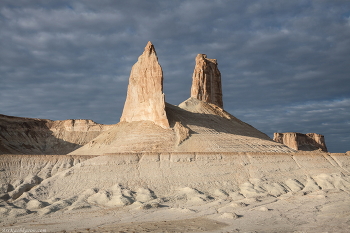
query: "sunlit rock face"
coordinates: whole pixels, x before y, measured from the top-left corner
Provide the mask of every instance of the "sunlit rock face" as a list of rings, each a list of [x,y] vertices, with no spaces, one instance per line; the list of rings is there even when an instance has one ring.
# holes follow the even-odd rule
[[[120,122],[128,122],[149,120],[164,128],[169,128],[169,125],[165,110],[165,99],[163,91],[163,72],[158,60],[156,52],[151,42],[148,43],[144,51],[132,68],[130,76],[126,102],[125,103],[123,113]]]
[[[320,134],[312,133],[304,134],[293,132],[289,132],[287,133],[274,133],[274,141],[282,143],[293,149],[297,150],[308,151],[321,150],[325,152],[327,152],[327,148],[325,142],[324,136]]]
[[[217,59],[208,59],[205,54],[198,54],[196,58],[196,64],[193,75],[193,81],[191,91],[191,97],[193,97],[206,102],[211,103],[223,108],[222,93],[221,78],[221,74],[217,66]]]

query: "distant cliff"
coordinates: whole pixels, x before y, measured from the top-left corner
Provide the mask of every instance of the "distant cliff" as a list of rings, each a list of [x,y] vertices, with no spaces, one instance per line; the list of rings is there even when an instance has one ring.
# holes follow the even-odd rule
[[[323,150],[321,151],[327,152],[327,148],[325,143],[324,136],[320,134],[312,133],[305,134],[294,132],[289,132],[287,133],[274,133],[274,138],[273,140],[277,142],[282,143],[293,149],[297,150],[306,151]]]
[[[114,127],[111,125],[104,125],[96,123],[91,120],[71,120],[55,121],[44,119],[25,118],[8,116],[0,114],[0,154],[66,154],[84,145],[96,137],[102,132]]]

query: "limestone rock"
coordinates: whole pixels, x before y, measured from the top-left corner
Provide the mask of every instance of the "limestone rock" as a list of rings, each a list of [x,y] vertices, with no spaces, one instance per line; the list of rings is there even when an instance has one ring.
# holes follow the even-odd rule
[[[298,150],[298,146],[296,138],[297,138],[297,133],[278,133],[276,132],[275,131],[273,140],[277,142],[281,143],[288,146],[289,147],[293,149]]]
[[[193,97],[206,102],[211,103],[223,108],[222,93],[221,78],[221,74],[217,66],[217,59],[208,59],[205,54],[198,54],[196,58],[196,64],[193,75],[193,81],[191,91],[191,97]]]
[[[174,128],[174,130],[176,134],[176,145],[178,145],[180,144],[189,137],[190,133],[189,135],[190,130],[186,127],[181,124],[181,122],[176,122]]]
[[[313,133],[304,134],[300,133],[293,132],[290,132],[286,133],[274,133],[274,138],[273,140],[277,142],[282,143],[293,149],[298,150],[306,151],[321,150],[324,152],[327,152],[327,148],[325,143],[324,136],[319,134]]]
[[[125,103],[122,115],[120,121],[123,122],[143,121],[148,120],[164,128],[169,128],[169,124],[165,110],[165,99],[163,91],[163,72],[158,60],[156,52],[151,42],[148,43],[144,51],[132,68],[130,76],[126,102]]]
[[[273,141],[270,137],[256,129],[252,126],[236,118],[221,108],[213,104],[204,102],[192,97],[177,106],[166,103],[166,111],[170,127],[174,130],[165,129],[149,121],[120,122],[112,129],[101,134],[93,140],[94,144],[88,144],[70,153],[70,155],[97,155],[123,153],[164,152],[175,152],[180,153],[180,157],[172,156],[173,161],[182,160],[181,153],[186,152],[274,152],[288,153],[286,152],[296,152],[287,146]]]
[[[3,154],[66,154],[86,144],[103,132],[113,127],[112,125],[104,125],[96,123],[91,120],[72,120],[54,121],[46,119],[39,119],[16,117],[8,116],[0,114],[0,155]]]

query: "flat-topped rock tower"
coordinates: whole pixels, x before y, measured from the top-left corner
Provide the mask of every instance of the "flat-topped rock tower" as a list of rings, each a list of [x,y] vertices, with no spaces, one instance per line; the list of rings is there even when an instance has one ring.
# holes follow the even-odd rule
[[[205,54],[198,54],[196,58],[196,63],[193,75],[193,81],[191,89],[191,97],[201,100],[205,102],[214,104],[223,109],[222,91],[221,78],[221,74],[217,66],[217,59],[208,59]]]

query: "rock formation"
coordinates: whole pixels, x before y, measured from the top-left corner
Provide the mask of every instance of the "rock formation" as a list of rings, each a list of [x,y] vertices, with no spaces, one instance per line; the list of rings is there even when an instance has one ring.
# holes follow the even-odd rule
[[[222,93],[221,78],[221,74],[217,66],[217,59],[208,59],[205,54],[198,54],[196,58],[196,64],[193,75],[193,81],[191,91],[191,96],[200,100],[217,105],[221,108],[223,108]]]
[[[113,127],[112,125],[104,125],[96,123],[91,120],[75,120],[53,121],[45,119],[41,119],[25,118],[0,115],[0,154],[66,154],[77,149],[90,141],[96,137],[101,133]]]
[[[3,117],[3,124],[0,116],[0,154],[58,154],[83,155],[98,155],[118,153],[169,152],[295,152],[294,150],[285,145],[275,142],[265,134],[234,117],[223,109],[220,73],[215,59],[207,59],[206,55],[200,53],[196,59],[196,66],[193,77],[192,97],[177,106],[165,103],[163,91],[163,74],[153,45],[149,42],[144,51],[132,68],[130,76],[128,90],[121,121],[116,125],[101,125],[89,120],[77,120],[55,121],[35,119]]]
[[[180,123],[182,122],[176,122],[174,126],[174,130],[176,135],[176,145],[178,145],[180,144],[190,136],[189,132],[190,132],[189,128],[185,127]]]
[[[293,132],[289,132],[287,133],[274,133],[274,138],[273,140],[277,142],[282,143],[293,149],[297,150],[308,151],[321,150],[325,152],[327,152],[327,148],[325,144],[324,136],[319,134],[313,133],[304,134]]]
[[[283,153],[296,151],[284,145],[275,142],[265,134],[256,129],[250,125],[241,121],[214,104],[204,102],[192,97],[177,106],[166,103],[166,112],[169,124],[172,130],[165,129],[149,121],[120,122],[112,129],[101,134],[93,140],[93,143],[89,143],[70,153],[70,155],[98,155],[118,153],[165,152],[267,152],[279,152]]]
[[[165,100],[163,90],[163,74],[162,69],[158,62],[157,54],[151,42],[148,43],[144,51],[132,68],[130,76],[126,102],[125,103],[123,112],[120,121],[125,122],[142,121],[149,120],[164,128],[169,128],[169,125],[165,110]]]

